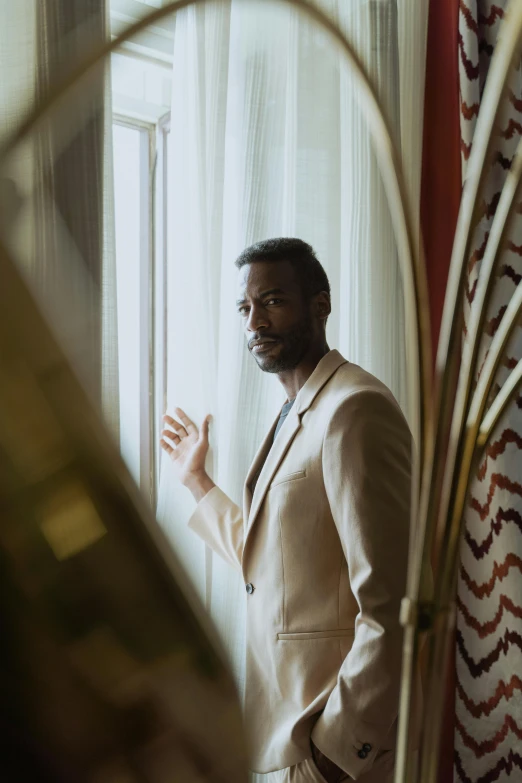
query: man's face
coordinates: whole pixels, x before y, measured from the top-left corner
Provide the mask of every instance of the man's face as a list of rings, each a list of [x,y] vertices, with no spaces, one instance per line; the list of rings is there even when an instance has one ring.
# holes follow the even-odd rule
[[[244,265],[239,272],[239,287],[237,307],[243,322],[249,350],[262,370],[266,372],[278,373],[294,369],[303,359],[310,347],[314,334],[314,321],[311,311],[310,303],[306,302],[294,269],[289,262],[261,262]]]

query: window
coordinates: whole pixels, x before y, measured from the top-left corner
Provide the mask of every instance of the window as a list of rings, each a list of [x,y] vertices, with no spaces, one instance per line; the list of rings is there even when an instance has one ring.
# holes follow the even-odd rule
[[[166,177],[168,118],[154,125],[115,115],[113,125],[113,141],[118,338],[120,419],[120,446],[122,455],[135,481],[154,508],[157,497],[161,418],[166,406],[165,394],[166,332],[166,229],[164,217],[166,209]]]
[[[171,92],[174,16],[169,16],[134,40],[125,43],[111,58],[111,94],[113,106],[113,140],[118,328],[120,417],[120,441],[121,453],[143,494],[155,509],[158,488],[161,418],[166,406],[166,321],[166,234],[164,217],[166,208],[166,162]],[[110,0],[111,33],[116,34],[160,4],[160,0]]]
[[[149,405],[151,320],[149,314],[149,296],[151,265],[150,197],[149,186],[151,165],[150,132],[147,128],[128,124],[121,121],[113,124],[116,268],[117,294],[120,425],[120,444],[122,454],[136,482],[145,492],[150,491],[148,477],[150,473],[150,414]]]

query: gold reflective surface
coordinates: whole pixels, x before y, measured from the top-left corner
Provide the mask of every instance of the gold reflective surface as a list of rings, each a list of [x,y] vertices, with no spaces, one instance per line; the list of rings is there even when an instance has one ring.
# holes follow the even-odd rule
[[[2,247],[0,259],[0,555],[2,646],[2,681],[3,739],[12,752],[0,757],[0,780],[27,780],[180,783],[246,781],[246,763],[238,697],[218,651],[215,637],[180,567],[128,475],[111,442],[21,280]]]

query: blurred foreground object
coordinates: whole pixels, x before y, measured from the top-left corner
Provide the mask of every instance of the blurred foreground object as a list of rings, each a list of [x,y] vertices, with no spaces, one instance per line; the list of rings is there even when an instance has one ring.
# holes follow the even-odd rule
[[[208,637],[214,637],[178,563],[138,494],[124,466],[4,249],[0,247],[0,507],[1,734],[0,779],[4,781],[86,781],[100,783],[146,781],[150,783],[212,781],[227,783],[247,780],[239,704],[232,681]]]

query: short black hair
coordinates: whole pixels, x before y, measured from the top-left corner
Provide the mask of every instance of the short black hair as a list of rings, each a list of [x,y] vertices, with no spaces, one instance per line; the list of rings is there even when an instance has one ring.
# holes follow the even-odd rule
[[[258,242],[246,248],[235,261],[236,268],[240,269],[247,264],[258,262],[279,262],[288,261],[295,268],[305,298],[309,299],[317,293],[324,291],[330,295],[330,286],[328,278],[311,245],[298,238],[273,238]]]

